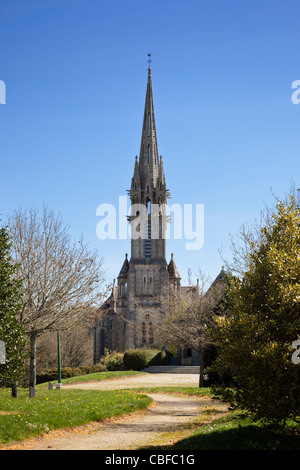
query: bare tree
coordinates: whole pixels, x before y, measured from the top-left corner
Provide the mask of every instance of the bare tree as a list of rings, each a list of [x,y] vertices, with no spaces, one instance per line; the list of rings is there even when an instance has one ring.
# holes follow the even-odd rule
[[[170,349],[174,349],[174,347],[190,348],[197,352],[199,359],[200,366],[199,385],[201,388],[204,384],[204,351],[212,342],[212,338],[210,334],[210,330],[214,324],[214,309],[224,293],[224,282],[219,282],[212,285],[207,290],[207,284],[208,280],[204,274],[199,272],[200,282],[195,286],[189,286],[184,288],[172,288],[161,296],[162,304],[162,309],[165,313],[160,314],[156,312],[151,314],[151,321],[155,335],[155,340],[156,344],[163,345]],[[137,302],[136,306],[141,317],[144,313],[143,310]]]
[[[8,222],[13,242],[13,256],[19,265],[18,276],[23,282],[24,291],[23,308],[19,320],[25,325],[26,331],[30,338],[31,351],[30,358],[30,386],[34,393],[36,382],[36,339],[47,331],[52,330],[66,330],[72,327],[83,318],[91,316],[103,298],[104,282],[103,262],[94,251],[90,251],[83,239],[73,242],[69,234],[69,227],[64,224],[60,216],[44,206],[42,211],[32,208],[28,210],[17,210],[9,218]]]
[[[93,362],[93,338],[90,332],[90,325],[80,323],[68,330],[60,332],[61,357],[62,367],[77,367],[92,364]],[[48,331],[37,339],[37,374],[45,369],[57,367],[57,335],[55,331]]]
[[[204,279],[203,277],[198,288],[195,287],[188,289],[184,293],[180,292],[173,292],[170,296],[169,312],[165,317],[165,319],[159,328],[160,332],[166,343],[171,342],[179,345],[185,348],[190,348],[197,352],[200,366],[199,373],[199,385],[201,388],[204,384],[204,351],[212,342],[210,331],[214,323],[214,309],[222,296],[224,291],[223,283],[219,283],[212,286],[206,291],[203,283]]]

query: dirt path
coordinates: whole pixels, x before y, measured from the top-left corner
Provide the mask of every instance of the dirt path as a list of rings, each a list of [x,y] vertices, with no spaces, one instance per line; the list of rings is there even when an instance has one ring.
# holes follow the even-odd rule
[[[196,423],[200,424],[214,419],[227,411],[227,406],[207,397],[194,397],[157,393],[147,393],[154,401],[152,406],[146,411],[129,416],[110,420],[100,423],[92,423],[69,431],[63,430],[54,432],[40,438],[32,439],[18,445],[9,447],[25,450],[135,450],[142,446],[148,445],[167,444],[179,439],[183,434],[187,434]],[[64,388],[77,388],[105,390],[109,389],[132,388],[140,386],[173,386],[197,382],[198,376],[189,375],[184,383],[182,375],[168,374],[145,374],[145,376],[134,376],[121,379],[69,385],[65,385]]]
[[[146,374],[141,374],[124,377],[98,381],[96,382],[84,382],[76,384],[65,384],[62,388],[94,389],[101,390],[143,387],[174,387],[178,386],[187,387],[197,387],[199,383],[199,374],[188,374],[154,373],[144,373]]]

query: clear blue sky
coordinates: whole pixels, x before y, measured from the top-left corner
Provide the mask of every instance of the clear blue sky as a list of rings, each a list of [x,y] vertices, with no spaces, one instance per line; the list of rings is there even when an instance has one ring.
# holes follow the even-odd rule
[[[223,266],[218,249],[228,250],[230,234],[237,233],[242,223],[254,221],[265,204],[273,203],[272,191],[281,198],[293,182],[299,187],[300,106],[291,103],[292,81],[300,79],[299,45],[300,41],[300,5],[298,0],[150,0],[0,0],[0,79],[6,83],[6,105],[0,105],[0,150],[1,166],[0,211],[3,220],[17,207],[41,206],[43,202],[63,216],[76,238],[82,233],[85,239],[104,256],[108,280],[117,277],[126,251],[130,254],[130,240],[101,241],[96,238],[96,207],[103,203],[117,204],[119,195],[125,195],[130,186],[135,156],[139,151],[147,75],[147,53],[152,52],[152,72],[159,154],[163,155],[167,183],[172,195],[171,203],[205,204],[205,243],[201,251],[185,251],[185,240],[170,241],[167,248],[168,260],[172,251],[185,284],[189,267],[195,280],[199,267],[213,279]]]

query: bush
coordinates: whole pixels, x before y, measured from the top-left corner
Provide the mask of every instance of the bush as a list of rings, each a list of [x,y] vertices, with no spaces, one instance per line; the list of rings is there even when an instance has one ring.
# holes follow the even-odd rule
[[[140,370],[144,368],[145,368],[147,362],[145,350],[129,350],[124,353],[123,361],[125,369],[126,370]]]
[[[125,352],[124,354],[123,361],[125,370],[140,370],[145,368],[151,365],[168,365],[172,356],[170,352],[162,351],[155,349],[133,349]]]
[[[105,349],[104,355],[102,356],[100,360],[100,364],[105,367],[106,370],[111,371],[122,371],[124,370],[123,357],[123,353],[118,352],[114,351],[110,353],[108,349]]]
[[[110,371],[120,371],[124,370],[123,355],[123,353],[119,353],[115,352],[111,354],[105,359],[104,365],[105,365],[107,370]]]
[[[158,351],[156,355],[152,357],[150,361],[148,362],[147,366],[152,366],[169,365],[172,357],[173,357],[172,353],[169,352],[169,351],[161,350],[163,351]]]

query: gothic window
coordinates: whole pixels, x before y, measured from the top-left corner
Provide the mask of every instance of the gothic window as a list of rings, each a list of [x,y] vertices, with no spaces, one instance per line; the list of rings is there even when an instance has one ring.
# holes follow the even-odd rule
[[[151,322],[149,324],[149,344],[153,344],[153,326]]]
[[[151,119],[150,114],[149,112],[148,117],[148,131],[150,132]]]
[[[124,286],[124,297],[127,297],[127,283],[125,283]]]
[[[150,162],[150,144],[148,144],[148,165]]]
[[[143,323],[142,326],[142,343],[145,344],[146,342],[146,323]]]

